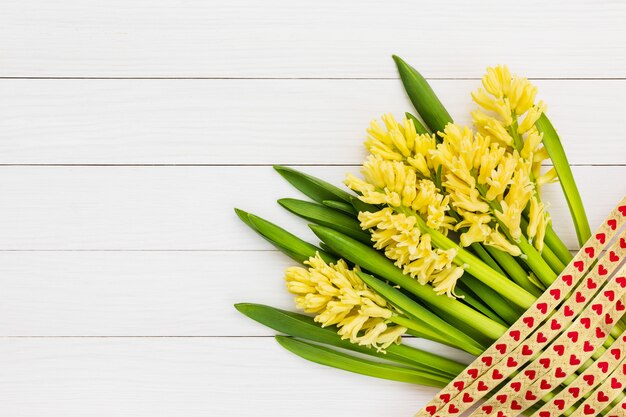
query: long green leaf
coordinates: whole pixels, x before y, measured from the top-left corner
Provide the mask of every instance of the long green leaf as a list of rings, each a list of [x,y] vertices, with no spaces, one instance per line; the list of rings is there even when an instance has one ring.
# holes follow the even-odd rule
[[[505,332],[507,328],[460,302],[447,296],[438,296],[430,286],[421,285],[415,280],[407,276],[388,259],[371,247],[327,227],[316,225],[309,225],[314,233],[325,243],[344,258],[374,274],[401,286],[405,290],[413,294],[426,303],[436,307],[471,324],[491,340],[495,340]]]
[[[323,180],[296,170],[292,168],[283,166],[273,166],[277,172],[297,189],[313,200],[321,204],[325,200],[340,200],[349,203],[353,196],[345,191]]]
[[[305,315],[287,311],[264,305],[249,303],[240,303],[234,305],[238,311],[250,318],[264,325],[287,335],[357,352],[388,360],[422,368],[426,367],[433,371],[439,370],[453,376],[461,372],[465,368],[462,364],[429,352],[403,345],[392,345],[386,349],[386,352],[379,352],[375,349],[353,343],[348,340],[342,340],[335,326],[323,328],[310,317]]]
[[[557,132],[545,114],[542,114],[536,124],[537,129],[543,134],[543,138],[542,142],[548,153],[553,163],[572,216],[579,243],[582,246],[588,239],[591,235],[591,231],[583,203],[572,173],[570,165]]]
[[[281,206],[300,217],[320,225],[332,228],[358,240],[369,245],[371,241],[369,233],[362,230],[358,221],[347,215],[320,204],[289,198],[285,198],[277,201]]]
[[[295,354],[303,358],[316,363],[364,375],[385,379],[427,386],[442,388],[452,379],[450,376],[442,375],[438,375],[427,372],[391,365],[370,361],[318,345],[311,344],[288,337],[282,336],[276,336],[277,342],[286,349]]]
[[[405,89],[411,101],[419,114],[431,131],[435,132],[442,131],[448,123],[452,123],[452,118],[425,79],[419,72],[397,56],[393,55],[399,74]]]
[[[333,200],[324,200],[322,203],[323,205],[342,212],[349,215],[355,219],[357,214],[358,214],[352,205],[347,203]]]
[[[252,214],[236,208],[235,211],[238,217],[247,225],[272,244],[277,248],[298,262],[302,263],[307,260],[318,252],[323,259],[327,262],[336,262],[335,258],[321,249],[301,239],[278,226],[270,222]]]
[[[451,344],[472,354],[479,355],[484,351],[485,347],[454,327],[444,321],[427,309],[421,306],[397,289],[383,282],[371,275],[362,272],[358,272],[359,277],[372,289],[401,311],[409,316],[417,319],[425,323],[432,328],[437,329],[442,335],[446,335]]]

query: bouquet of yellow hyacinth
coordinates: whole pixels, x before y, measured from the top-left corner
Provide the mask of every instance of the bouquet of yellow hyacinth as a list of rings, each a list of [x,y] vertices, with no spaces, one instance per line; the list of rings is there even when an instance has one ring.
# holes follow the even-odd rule
[[[407,335],[424,338],[478,355],[499,338],[556,278],[573,257],[552,228],[550,216],[541,195],[542,186],[559,180],[568,203],[580,244],[591,235],[585,212],[560,140],[545,113],[545,103],[536,100],[537,89],[525,78],[513,75],[503,66],[488,68],[480,88],[471,94],[478,108],[472,112],[473,127],[456,125],[423,76],[399,58],[394,58],[407,93],[417,112],[397,119],[388,113],[368,127],[365,147],[369,153],[359,175],[347,174],[345,191],[319,179],[287,167],[274,167],[284,178],[311,200],[282,199],[278,202],[290,212],[306,220],[321,243],[314,246],[268,221],[237,208],[239,219],[301,265],[285,270],[286,288],[295,295],[295,306],[306,314],[290,312],[259,304],[236,304],[236,308],[245,315],[288,336],[276,336],[279,343],[292,352],[314,362],[367,375],[442,388],[465,367],[459,362],[403,344],[402,337]],[[542,170],[545,161],[550,160],[551,169]]]

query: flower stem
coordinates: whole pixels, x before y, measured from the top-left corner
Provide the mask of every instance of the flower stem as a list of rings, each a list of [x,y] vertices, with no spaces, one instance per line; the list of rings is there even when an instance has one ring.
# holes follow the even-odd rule
[[[543,292],[531,282],[528,278],[527,272],[523,269],[513,256],[505,252],[493,247],[486,246],[486,249],[506,271],[509,277],[515,282],[527,291],[538,298]]]
[[[567,265],[573,259],[573,255],[571,253],[568,248],[556,233],[551,225],[548,225],[547,227],[544,241],[546,245],[550,247],[555,254],[564,265]]]
[[[566,155],[558,135],[558,134],[544,112],[536,123],[536,127],[543,135],[543,144],[547,151],[554,165],[573,220],[578,239],[579,245],[583,245],[591,235],[591,231],[583,204],[577,187]]]

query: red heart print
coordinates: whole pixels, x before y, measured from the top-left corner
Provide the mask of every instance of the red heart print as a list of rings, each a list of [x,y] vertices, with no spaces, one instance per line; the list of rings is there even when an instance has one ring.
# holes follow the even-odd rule
[[[606,239],[606,237],[605,233],[599,233],[595,235],[596,239],[602,244],[604,244]]]
[[[489,405],[486,405],[481,408],[483,412],[485,412],[487,414],[491,414],[493,410],[493,407]]]
[[[569,306],[565,306],[563,312],[565,317],[569,317],[573,316],[574,312]]]
[[[573,282],[573,276],[568,274],[569,275],[564,275],[562,276],[562,280],[569,286],[571,286]]]
[[[615,390],[620,389],[624,386],[623,385],[617,378],[612,378],[611,381],[611,388]]]
[[[578,269],[579,272],[583,272],[584,266],[584,262],[579,260],[573,263],[574,267]]]
[[[565,401],[561,399],[556,399],[558,400],[554,400],[554,404],[556,405],[559,410],[563,410],[565,407]]]
[[[572,354],[570,357],[570,358],[569,362],[571,366],[576,366],[580,365],[581,362],[579,358],[577,358],[575,354]]]
[[[485,356],[481,358],[481,361],[487,366],[491,366],[493,359],[491,356]]]
[[[465,385],[466,384],[462,381],[455,381],[453,384],[453,385],[458,391],[462,391]]]
[[[617,361],[618,360],[619,360],[621,356],[621,350],[617,348],[615,348],[610,350],[611,355],[613,355]]]
[[[626,288],[626,277],[622,277],[624,276],[615,278],[615,282],[621,286],[621,288]]]
[[[591,258],[593,258],[595,254],[594,248],[592,247],[585,247],[585,253]]]
[[[514,358],[513,357],[509,357],[507,361],[507,367],[512,368],[512,367],[516,367],[518,364],[518,362],[514,360]]]
[[[524,374],[528,379],[533,380],[535,379],[536,375],[536,371],[532,370],[526,370],[525,369]]]
[[[560,289],[553,289],[549,291],[550,295],[552,295],[553,298],[558,301],[559,300],[561,296],[561,292]]]
[[[503,404],[507,401],[508,397],[507,395],[503,394],[496,396],[496,400],[502,404]]]
[[[603,310],[603,306],[600,304],[595,304],[593,305],[592,306],[592,310],[596,312],[596,314],[601,315]]]
[[[540,332],[538,333],[537,334],[537,339],[536,339],[538,343],[545,343],[547,341],[547,337],[541,332]]]
[[[470,394],[466,392],[463,397],[463,399],[462,399],[464,403],[471,403],[475,400],[474,399]]]
[[[541,379],[540,386],[541,390],[548,390],[552,388],[551,384],[549,384],[544,378],[542,381]]]
[[[575,343],[578,341],[579,333],[576,331],[571,331],[567,333],[567,337],[574,343]]]
[[[591,319],[587,317],[584,317],[580,319],[580,323],[587,329],[589,329],[591,324]]]
[[[622,300],[618,300],[616,304],[616,311],[620,312],[625,310],[624,309],[626,308],[624,304],[620,301]]]
[[[551,413],[548,411],[542,411],[539,413],[539,417],[551,417]]]
[[[608,272],[608,271],[601,263],[598,267],[598,273],[602,276],[606,275]]]
[[[569,386],[568,391],[574,398],[577,398],[579,396],[580,392],[580,388],[576,387],[570,387]]]
[[[495,380],[498,380],[503,378],[504,376],[496,369],[495,369],[492,374],[492,378]]]
[[[604,296],[610,301],[614,301],[615,297],[615,292],[612,290],[608,290],[604,292]]]
[[[446,394],[448,393],[440,395],[440,399],[445,403],[447,404],[450,400],[450,394]]]
[[[614,320],[611,316],[611,315],[607,313],[605,316],[605,324],[607,325],[611,325],[614,321]]]
[[[620,258],[619,257],[614,251],[610,251],[609,256],[609,258],[611,262],[615,262],[619,261]]]
[[[565,371],[560,367],[557,367],[555,371],[555,377],[558,378],[565,378],[567,375]]]
[[[551,329],[554,330],[560,330],[562,326],[561,325],[556,318],[551,321]]]
[[[459,410],[454,404],[450,404],[449,409],[448,407],[448,412],[451,413],[458,413],[459,411]]]
[[[624,206],[620,206],[618,209],[623,216],[626,216],[626,205],[622,205]]]
[[[609,399],[608,395],[607,395],[602,391],[600,391],[597,396],[598,400],[598,401],[603,402],[607,402]]]
[[[533,355],[534,352],[533,351],[528,345],[523,345],[522,350],[522,355],[524,356],[528,356]]]
[[[478,369],[475,368],[471,368],[467,370],[467,372],[470,377],[475,379],[478,375]]]
[[[520,404],[515,400],[511,402],[511,409],[517,411],[521,410],[522,409],[522,405]]]
[[[434,415],[437,410],[436,406],[432,405],[425,408],[425,411],[431,415],[431,416]]]
[[[525,395],[525,399],[528,401],[533,401],[537,399],[537,396],[532,393],[532,391],[528,390]]]
[[[595,282],[592,278],[588,278],[587,283],[588,290],[589,289],[593,289],[597,288],[597,284]]]
[[[541,313],[546,314],[548,307],[547,303],[538,303],[536,307]]]
[[[575,298],[576,302],[580,304],[580,303],[584,303],[586,301],[586,297],[581,293],[580,292],[576,292]]]
[[[616,230],[617,222],[615,219],[611,219],[607,221],[607,223],[610,227],[612,230]]]
[[[626,248],[626,238],[624,238],[622,237],[619,242],[620,242],[620,248],[622,248],[622,249]]]
[[[590,352],[594,350],[594,348],[592,344],[588,341],[585,341],[583,347],[583,351],[586,352]]]
[[[498,411],[497,416],[498,417],[506,417],[506,414],[502,411]]]
[[[482,381],[479,381],[478,386],[478,391],[484,391],[488,390],[488,386]]]
[[[513,340],[518,341],[520,340],[520,337],[521,335],[519,330],[511,330],[509,334]]]
[[[596,337],[599,339],[603,339],[606,335],[606,333],[599,327],[597,327],[596,330]]]
[[[587,374],[583,376],[583,380],[590,386],[594,385],[595,379],[594,375],[590,374]]]
[[[528,326],[526,327],[532,328],[534,324],[534,318],[532,317],[524,317],[523,319],[523,323],[524,323]]]
[[[560,356],[564,356],[563,355],[565,351],[565,346],[563,345],[555,345],[553,348],[556,353]]]
[[[585,404],[584,410],[584,414],[587,415],[595,414],[595,408],[591,407],[589,404]]]
[[[506,353],[507,349],[507,345],[505,344],[498,344],[494,347],[500,352],[500,354],[504,355]]]
[[[550,367],[551,361],[549,358],[541,358],[539,361],[539,363],[545,368],[543,369],[547,369]]]
[[[511,383],[511,387],[515,392],[519,392],[521,388],[521,382],[513,382]]]
[[[608,362],[604,361],[597,363],[598,368],[604,373],[607,373],[608,371],[609,366]]]

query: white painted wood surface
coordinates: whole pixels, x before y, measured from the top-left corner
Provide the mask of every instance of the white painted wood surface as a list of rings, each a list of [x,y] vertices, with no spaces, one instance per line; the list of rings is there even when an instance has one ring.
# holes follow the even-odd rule
[[[508,63],[514,71],[534,78],[562,137],[593,227],[626,191],[626,158],[622,104],[626,91],[626,3],[619,1],[517,2],[481,0],[465,4],[458,2],[305,1],[102,0],[50,2],[40,0],[0,1],[0,368],[0,414],[10,416],[238,416],[411,416],[435,391],[326,369],[288,354],[271,339],[272,332],[238,315],[231,304],[249,300],[291,309],[291,298],[283,288],[282,271],[290,262],[238,222],[231,208],[236,206],[253,211],[313,239],[304,222],[294,219],[276,205],[275,198],[298,195],[268,165],[290,164],[337,183],[363,156],[361,142],[368,122],[389,111],[397,115],[410,108],[389,55],[396,52],[423,71],[457,120],[465,123],[473,106],[469,97],[486,65]],[[546,189],[556,227],[572,250],[577,247],[564,201],[556,184]]]

